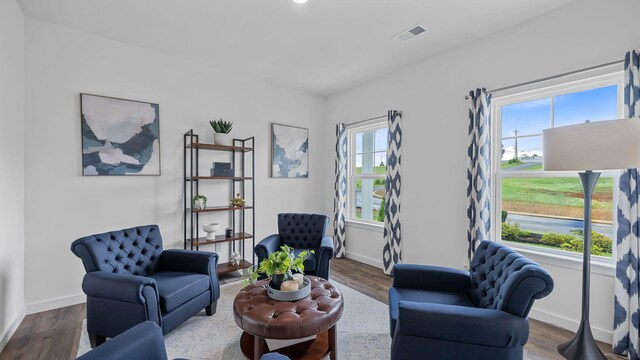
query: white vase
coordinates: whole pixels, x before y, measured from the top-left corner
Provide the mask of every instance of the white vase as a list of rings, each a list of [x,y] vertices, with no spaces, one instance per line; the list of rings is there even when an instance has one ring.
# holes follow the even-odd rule
[[[194,200],[194,205],[196,209],[201,210],[205,209],[206,207],[206,202],[204,199],[200,198]]]
[[[231,146],[232,144],[232,139],[230,135],[225,133],[214,133],[214,144],[218,145],[222,145]]]
[[[220,226],[218,223],[210,223],[208,224],[203,224],[202,227],[204,231],[205,231],[207,235],[206,238],[209,240],[215,240],[215,232],[219,230]]]

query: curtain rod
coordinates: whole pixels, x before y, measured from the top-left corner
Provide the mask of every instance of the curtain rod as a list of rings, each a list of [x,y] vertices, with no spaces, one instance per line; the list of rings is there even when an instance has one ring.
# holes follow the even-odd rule
[[[555,75],[538,79],[517,84],[494,89],[486,92],[491,93],[507,90],[519,87],[533,84],[555,79],[580,73],[597,69],[619,64],[624,62],[624,60],[619,60],[611,62],[589,67],[576,70]],[[470,98],[468,94],[465,97],[466,101]]]
[[[361,123],[370,121],[379,119],[386,118],[389,116],[387,115],[383,115],[381,116],[380,116],[363,120],[350,123],[346,124],[347,127],[359,124]]]

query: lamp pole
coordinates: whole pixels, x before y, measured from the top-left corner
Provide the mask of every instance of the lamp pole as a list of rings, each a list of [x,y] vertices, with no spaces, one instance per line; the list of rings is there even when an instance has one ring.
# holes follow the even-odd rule
[[[557,347],[558,351],[564,358],[572,360],[606,360],[605,355],[598,348],[589,324],[590,290],[591,226],[592,196],[600,174],[589,169],[606,170],[640,168],[640,121],[636,119],[619,119],[584,123],[543,129],[543,167],[545,171],[580,171],[579,175],[584,193],[584,225],[582,295],[582,313],[579,327],[573,339]],[[636,322],[636,315],[616,313],[616,316],[621,316],[628,321]]]
[[[591,219],[592,197],[595,186],[601,173],[589,170],[578,173],[583,188],[584,196],[584,216],[583,233],[584,237],[583,246],[583,266],[582,289],[582,312],[580,326],[573,339],[565,343],[558,346],[558,351],[564,358],[572,360],[606,360],[605,356],[598,347],[592,334],[589,321],[590,289],[590,267],[591,233]]]

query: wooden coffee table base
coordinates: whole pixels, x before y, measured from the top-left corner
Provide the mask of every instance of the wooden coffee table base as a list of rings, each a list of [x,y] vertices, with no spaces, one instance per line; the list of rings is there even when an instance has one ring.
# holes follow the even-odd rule
[[[336,360],[336,325],[328,330],[321,333],[317,334],[315,339],[293,345],[275,350],[279,353],[287,356],[292,359],[309,360],[319,360],[329,355],[331,360]],[[248,359],[257,360],[265,353],[270,352],[264,338],[254,336],[244,331],[240,340],[241,350]]]

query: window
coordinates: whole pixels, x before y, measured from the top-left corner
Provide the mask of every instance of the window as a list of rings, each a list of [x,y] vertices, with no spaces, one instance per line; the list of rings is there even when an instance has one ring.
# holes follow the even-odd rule
[[[387,139],[388,128],[385,122],[349,129],[348,136],[348,162],[349,166],[348,173],[349,180],[348,193],[348,220],[363,222],[379,225],[384,222],[384,207]]]
[[[495,207],[494,219],[500,219],[493,230],[497,238],[524,246],[534,246],[537,250],[561,253],[582,253],[583,205],[582,187],[576,172],[544,172],[542,164],[544,154],[542,150],[542,129],[581,123],[587,120],[596,121],[616,119],[622,116],[622,73],[616,73],[529,92],[496,98],[493,103],[493,113],[496,119],[494,131],[494,152],[500,154],[494,163],[496,183],[493,196]],[[593,197],[592,254],[610,259],[613,255],[614,215],[614,190],[618,177],[618,172],[603,172],[597,184]]]

